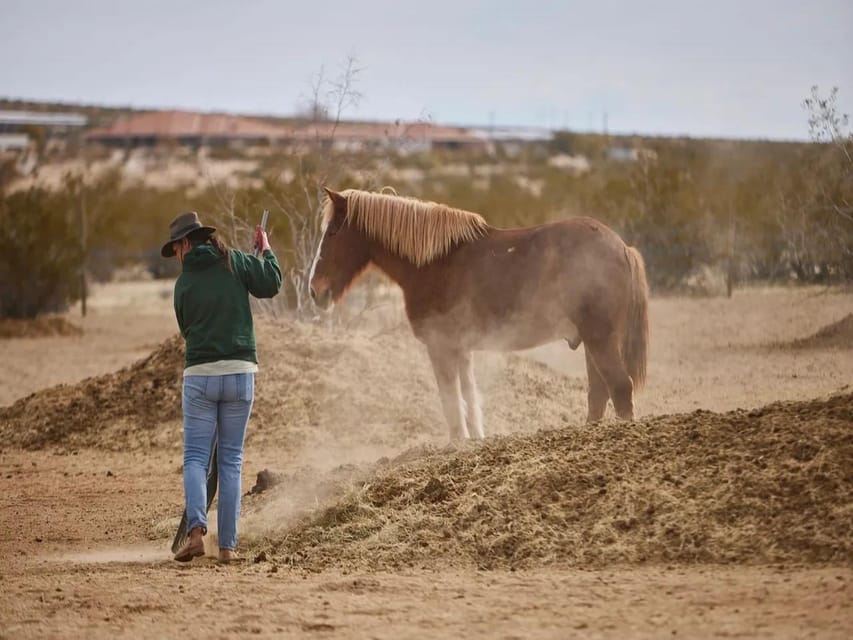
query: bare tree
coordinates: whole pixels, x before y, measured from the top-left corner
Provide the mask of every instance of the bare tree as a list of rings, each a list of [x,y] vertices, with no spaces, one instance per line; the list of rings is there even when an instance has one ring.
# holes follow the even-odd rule
[[[347,155],[340,152],[336,144],[336,136],[346,110],[358,105],[361,95],[355,88],[360,70],[355,57],[349,56],[336,77],[330,80],[326,76],[325,68],[321,68],[312,80],[310,96],[304,102],[311,106],[304,115],[311,119],[298,130],[300,142],[294,144],[292,157],[296,168],[280,166],[278,174],[265,180],[262,198],[271,204],[269,235],[280,253],[284,281],[282,294],[271,300],[253,302],[256,308],[276,316],[292,312],[299,319],[314,319],[317,314],[310,297],[308,280],[315,252],[320,240],[322,210],[325,197],[322,187],[326,185],[338,185],[350,168]],[[240,214],[243,209],[234,190],[208,175],[207,181],[217,203],[213,219],[223,239],[231,246],[242,248],[251,236],[255,222]]]
[[[820,194],[835,213],[853,224],[853,203],[851,203],[851,190],[853,190],[853,132],[848,130],[849,115],[838,113],[837,102],[838,87],[834,87],[826,98],[821,97],[817,85],[811,88],[811,96],[803,101],[803,106],[809,113],[808,121],[810,137],[815,142],[828,145],[829,151],[825,160],[832,164],[835,191],[831,194],[827,189],[827,185],[823,185]]]
[[[813,142],[804,154],[801,170],[780,188],[782,206],[781,217],[791,266],[801,280],[827,281],[853,278],[853,134],[848,130],[849,116],[839,113],[837,105],[837,88],[833,88],[827,97],[822,97],[817,86],[811,88],[811,96],[801,103],[808,113],[809,134]]]
[[[321,220],[324,197],[322,187],[326,184],[336,184],[347,169],[344,158],[336,150],[335,145],[337,132],[345,111],[358,105],[361,95],[355,88],[360,70],[354,57],[349,56],[337,77],[327,81],[323,67],[312,81],[310,104],[316,106],[312,111],[314,117],[310,131],[313,135],[299,151],[297,168],[294,178],[296,189],[280,189],[278,184],[269,184],[268,193],[286,222],[290,245],[285,277],[288,297],[292,302],[297,318],[306,319],[315,316],[315,310],[309,294],[309,275],[315,252],[321,238]]]

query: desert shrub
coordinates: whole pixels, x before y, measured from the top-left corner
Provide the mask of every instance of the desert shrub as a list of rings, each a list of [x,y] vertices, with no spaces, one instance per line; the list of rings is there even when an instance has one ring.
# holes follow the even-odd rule
[[[848,129],[849,117],[839,112],[837,106],[837,89],[832,89],[826,97],[822,96],[817,87],[813,87],[810,97],[802,103],[809,116],[809,133],[813,143],[798,150],[798,164],[779,176],[778,232],[784,248],[782,258],[798,280],[822,282],[853,279],[853,133]]]
[[[63,310],[70,303],[78,299],[80,294],[80,272],[85,258],[79,240],[79,231],[65,194],[52,192],[38,187],[2,196],[0,200],[0,317],[31,318],[42,312]]]

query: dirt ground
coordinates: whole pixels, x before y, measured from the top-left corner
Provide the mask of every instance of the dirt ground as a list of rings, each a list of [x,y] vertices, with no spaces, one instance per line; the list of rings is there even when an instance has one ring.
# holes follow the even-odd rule
[[[81,316],[79,306],[66,315],[70,324],[82,329],[84,334],[77,336],[50,336],[0,340],[0,350],[3,354],[4,366],[0,368],[0,406],[11,404],[15,400],[41,389],[59,384],[75,383],[87,377],[114,371],[150,353],[162,340],[176,332],[170,282],[161,281],[120,283],[94,287],[93,298],[89,300],[86,318]]]
[[[86,407],[84,395],[108,379],[118,394],[135,372],[115,373],[157,350],[175,331],[168,282],[114,284],[96,289],[86,319],[73,310],[67,318],[83,330],[81,335],[1,339],[0,404],[37,414],[52,397],[41,390],[58,384],[70,431],[56,430],[52,441],[16,440],[2,424],[6,442],[0,452],[0,638],[171,637],[187,633],[211,637],[305,637],[374,638],[467,636],[473,638],[847,637],[853,625],[851,557],[823,561],[789,556],[782,562],[631,562],[600,565],[538,562],[517,568],[480,568],[461,562],[376,569],[360,563],[311,567],[274,555],[252,561],[271,530],[264,494],[246,498],[244,563],[224,568],[208,557],[186,566],[172,562],[167,548],[182,506],[179,419],[158,415],[157,424],[142,425],[125,416],[111,417],[106,426]],[[248,492],[261,468],[293,473],[308,466],[319,475],[340,465],[368,463],[425,445],[437,460],[446,437],[425,356],[398,326],[398,315],[368,329],[339,338],[263,320],[257,323],[261,366],[255,415],[246,447],[243,487]],[[823,289],[756,288],[738,291],[733,299],[654,298],[651,306],[652,338],[647,389],[636,398],[639,418],[702,411],[751,410],[779,400],[805,400],[851,390],[853,351],[845,339],[811,343],[808,338],[847,318],[853,309],[853,293]],[[549,345],[518,357],[486,356],[477,361],[489,434],[522,434],[536,444],[538,429],[576,428],[585,412],[584,358],[563,345]],[[851,523],[850,465],[837,486],[839,523]],[[824,457],[811,453],[812,471],[828,474]],[[167,392],[152,394],[152,404],[172,402]],[[465,464],[477,464],[479,453],[461,452]],[[323,370],[308,369],[317,360],[325,363]],[[277,511],[278,527],[290,514]],[[26,406],[12,404],[34,393]],[[28,424],[18,411],[15,424]],[[84,383],[86,377],[113,375]]]

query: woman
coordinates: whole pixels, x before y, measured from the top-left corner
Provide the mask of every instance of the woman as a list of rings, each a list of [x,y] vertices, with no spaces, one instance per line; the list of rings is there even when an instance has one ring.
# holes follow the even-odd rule
[[[277,294],[281,285],[281,271],[265,232],[258,226],[255,231],[255,244],[259,257],[226,247],[214,236],[215,228],[202,225],[196,212],[188,212],[177,216],[170,226],[170,238],[160,250],[163,257],[177,256],[183,269],[174,287],[174,306],[180,331],[186,342],[186,352],[182,403],[184,422],[184,484],[186,503],[188,539],[175,555],[175,560],[186,562],[204,554],[203,536],[207,533],[207,467],[213,443],[217,438],[219,491],[218,513],[219,561],[226,562],[236,559],[237,529],[240,508],[243,444],[254,396],[254,375],[258,368],[252,315],[248,295],[269,299]]]

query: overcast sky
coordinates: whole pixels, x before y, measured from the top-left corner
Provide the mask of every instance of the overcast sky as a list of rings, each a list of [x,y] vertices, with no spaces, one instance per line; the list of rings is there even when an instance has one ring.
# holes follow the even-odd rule
[[[701,136],[800,139],[807,137],[806,115],[800,105],[814,83],[826,91],[838,85],[841,110],[853,113],[853,0],[658,0],[654,1],[369,0],[136,0],[0,0],[0,96],[106,104],[283,114],[292,113],[311,96],[312,79],[322,68],[331,80],[352,55],[361,69],[355,81],[362,100],[343,114],[354,119],[430,119],[438,123],[520,125],[600,130],[606,113],[610,131]]]

